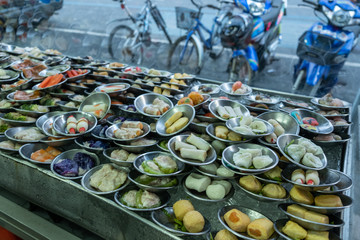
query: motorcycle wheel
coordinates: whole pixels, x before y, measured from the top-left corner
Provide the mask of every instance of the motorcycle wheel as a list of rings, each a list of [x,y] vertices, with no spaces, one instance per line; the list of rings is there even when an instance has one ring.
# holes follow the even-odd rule
[[[232,65],[230,73],[229,81],[233,82],[237,81],[241,81],[246,84],[249,85],[251,85],[252,75],[252,70],[248,61],[244,56],[239,56],[236,58],[232,59]]]

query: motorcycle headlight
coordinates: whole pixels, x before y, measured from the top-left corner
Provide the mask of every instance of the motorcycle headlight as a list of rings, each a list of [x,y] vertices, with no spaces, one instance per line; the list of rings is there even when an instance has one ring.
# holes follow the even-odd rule
[[[332,24],[339,27],[343,27],[349,25],[352,19],[355,14],[355,11],[347,11],[343,9],[338,6],[335,6],[333,11],[324,6],[323,5],[322,9],[324,13],[329,20]]]
[[[263,14],[265,9],[265,4],[264,2],[260,2],[254,1],[249,0],[248,2],[249,10],[250,14],[254,16],[259,16]]]

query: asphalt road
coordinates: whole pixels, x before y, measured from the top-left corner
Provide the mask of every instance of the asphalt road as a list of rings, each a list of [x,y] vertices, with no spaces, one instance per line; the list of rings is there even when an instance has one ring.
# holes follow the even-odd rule
[[[107,37],[114,24],[108,24],[111,20],[126,17],[125,12],[119,7],[119,2],[100,0],[64,0],[63,8],[55,15],[50,18],[49,22],[37,31],[43,35],[38,40],[30,39],[24,44],[56,48],[68,54],[75,55],[90,55],[97,58],[110,59],[107,50]],[[282,35],[282,41],[276,52],[277,61],[266,67],[255,79],[254,86],[290,92],[292,84],[293,65],[298,61],[295,53],[299,36],[307,29],[318,20],[313,13],[311,9],[297,6],[302,1],[294,0],[289,0],[287,14],[283,19],[281,27]],[[357,77],[360,73],[360,51],[358,45],[348,58],[348,62],[340,73],[339,82],[332,91],[334,95],[348,101],[353,102],[359,88]],[[196,9],[189,0],[170,1],[166,0],[154,0],[166,21],[168,31],[173,40],[184,34],[185,30],[180,30],[176,27],[175,6],[181,6]],[[230,51],[223,53],[221,58],[215,61],[207,57],[205,59],[205,64],[200,76],[221,81],[226,81],[228,77],[226,69],[231,53]],[[157,42],[148,48],[145,53],[146,59],[144,65],[162,69],[165,68],[165,62],[169,45]],[[144,0],[128,0],[126,4],[134,14],[139,11],[143,5]],[[210,9],[205,9],[202,20],[209,28],[216,12]],[[153,41],[166,42],[163,35],[153,23],[151,25]],[[216,4],[216,0],[203,0],[204,3]]]

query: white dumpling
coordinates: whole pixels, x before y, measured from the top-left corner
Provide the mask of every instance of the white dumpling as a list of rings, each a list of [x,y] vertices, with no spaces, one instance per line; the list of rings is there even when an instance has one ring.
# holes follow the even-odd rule
[[[245,135],[252,135],[254,134],[252,129],[248,126],[244,125],[242,126],[234,127],[234,130],[239,133]]]
[[[323,151],[321,147],[319,146],[318,146],[309,140],[305,138],[302,138],[298,140],[298,144],[304,146],[306,150],[306,152],[311,153],[315,155],[323,154]]]
[[[240,126],[250,126],[251,122],[252,124],[253,117],[250,115],[245,115],[241,118],[240,122]]]
[[[233,162],[234,162],[236,166],[247,168],[249,168],[252,164],[252,157],[251,153],[240,153],[240,151],[233,155]]]
[[[215,175],[217,172],[218,167],[216,167],[218,166],[214,163],[210,164],[201,166],[199,166],[199,169],[203,171],[208,173],[213,174]]]
[[[306,150],[304,146],[296,144],[291,144],[287,149],[288,153],[293,160],[297,162],[301,162],[300,161],[306,153]]]
[[[266,167],[270,165],[273,161],[273,159],[267,155],[261,155],[263,156],[258,156],[253,158],[253,164],[256,169],[261,169]]]
[[[302,160],[302,164],[304,164],[304,165],[309,167],[318,168],[322,167],[323,164],[322,163],[319,157],[318,157],[311,153],[306,153],[303,158]]]
[[[262,150],[260,149],[252,149],[248,148],[248,149],[243,148],[239,148],[239,152],[242,153],[250,153],[252,155],[252,159],[253,158],[257,156],[261,156],[262,154]]]
[[[267,131],[267,127],[265,123],[261,121],[254,121],[250,124],[250,128],[254,131],[252,132],[259,133],[263,133]]]

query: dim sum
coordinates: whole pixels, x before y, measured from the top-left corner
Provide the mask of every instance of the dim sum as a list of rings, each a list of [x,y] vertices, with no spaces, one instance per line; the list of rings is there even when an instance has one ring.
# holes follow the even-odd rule
[[[293,160],[297,162],[301,162],[300,161],[304,156],[306,154],[306,150],[304,146],[296,144],[291,144],[287,149],[288,153]]]

